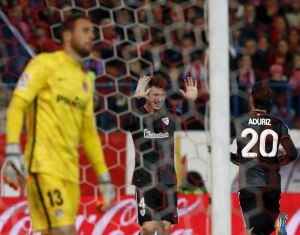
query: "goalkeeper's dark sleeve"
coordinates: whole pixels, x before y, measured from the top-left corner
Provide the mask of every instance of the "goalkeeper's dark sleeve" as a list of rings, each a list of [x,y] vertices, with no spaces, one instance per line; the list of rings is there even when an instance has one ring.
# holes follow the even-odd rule
[[[92,115],[84,115],[83,126],[83,128],[81,134],[81,139],[83,146],[84,149],[88,157],[89,161],[92,165],[97,175],[98,176],[104,173],[107,173],[108,171],[105,160],[102,147],[101,141],[99,138],[95,123],[94,116]]]

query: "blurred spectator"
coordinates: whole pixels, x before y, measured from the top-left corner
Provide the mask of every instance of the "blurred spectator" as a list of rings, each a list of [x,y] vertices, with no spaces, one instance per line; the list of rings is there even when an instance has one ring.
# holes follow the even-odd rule
[[[117,78],[121,76],[126,75],[126,70],[127,70],[124,62],[123,62],[119,60],[115,59],[105,63],[105,69],[106,73],[115,78]]]
[[[147,15],[147,10],[145,9],[141,9],[141,10],[137,12],[138,22],[143,24],[147,24],[149,23],[148,20],[149,22]]]
[[[110,19],[104,19],[103,21],[102,19],[101,25],[103,25],[102,29],[103,37],[106,40],[111,43],[115,44],[119,42],[124,38],[124,34],[122,29],[118,27],[113,23],[112,24]]]
[[[244,41],[243,54],[246,55],[250,56],[252,61],[252,64],[255,69],[259,66],[258,62],[259,60],[257,52],[257,44],[256,40],[252,39],[248,39]]]
[[[257,18],[259,21],[267,25],[271,23],[274,18],[280,13],[281,14],[278,0],[263,0],[256,8]]]
[[[150,33],[148,29],[149,28],[143,27],[140,25],[136,25],[128,29],[128,39],[134,42],[138,43],[142,43],[147,41],[150,40]]]
[[[290,86],[291,84],[292,92],[292,105],[295,112],[294,119],[294,127],[299,128],[300,128],[300,55],[299,53],[294,55],[293,62],[292,72],[289,81]]]
[[[17,1],[15,0],[1,0],[0,3],[0,7],[6,8],[10,8],[16,5],[17,5]]]
[[[178,27],[173,33],[173,39],[174,43],[178,45],[183,48],[187,48],[192,47],[195,45],[195,36],[194,31],[190,29],[187,27]]]
[[[119,57],[123,58],[126,61],[128,61],[138,57],[137,50],[136,44],[135,46],[134,44],[127,42],[126,42],[116,48],[118,49],[117,50]]]
[[[139,78],[147,74],[152,74],[152,70],[151,66],[147,63],[140,59],[137,59],[130,62],[129,68],[130,74],[134,77]]]
[[[162,9],[162,16],[163,24],[167,25],[176,24],[174,23],[179,23],[179,22],[184,19],[180,18],[183,16],[180,14],[178,14],[178,8],[173,5],[170,4],[170,6],[164,7]]]
[[[195,26],[203,26],[204,24],[204,11],[202,7],[197,6],[193,6],[188,8],[187,8],[185,12],[185,18],[186,22],[188,22],[194,25]]]
[[[52,52],[60,49],[60,46],[57,44],[51,39],[50,38],[47,31],[44,27],[37,25],[36,26],[35,32],[29,42],[33,44],[36,49],[36,53],[43,52]]]
[[[291,2],[287,7],[285,12],[285,16],[290,27],[296,27],[299,31],[300,29],[300,1],[298,0],[291,0]]]
[[[277,64],[273,64],[270,69],[271,77],[271,82],[275,83],[276,82],[280,83],[283,82],[287,82],[287,78],[284,74],[284,69],[282,65]]]
[[[103,74],[104,70],[104,67],[103,62],[100,57],[100,52],[98,50],[94,49],[92,52],[90,57],[84,61],[85,67],[87,71],[93,71],[97,77],[102,74]]]
[[[250,39],[257,40],[258,36],[263,29],[264,29],[262,24],[259,23],[256,19],[256,15],[255,8],[253,4],[246,4],[244,7],[244,11],[243,22],[244,26],[240,29],[241,33],[240,38],[240,42],[244,42],[245,40]]]
[[[255,74],[252,65],[251,57],[247,55],[245,55],[241,57],[239,61],[239,66],[238,79],[240,89],[249,93],[250,93],[253,85],[254,85],[255,81]]]
[[[300,29],[298,30],[295,28],[291,28],[289,31],[288,37],[289,45],[289,50],[293,52],[300,52],[300,39],[299,35]],[[299,17],[300,19],[300,16]]]
[[[244,5],[243,5],[238,1],[240,0],[229,0],[229,12],[230,22],[233,23],[240,20],[244,14],[245,8],[244,10]]]
[[[30,28],[28,24],[26,22],[23,17],[23,9],[21,5],[18,5],[14,6],[11,12],[11,17],[10,19],[15,26],[19,29],[21,34],[24,38],[26,40],[30,39],[31,35]]]
[[[155,24],[163,24],[163,14],[162,7],[153,7],[152,10],[152,14],[153,18],[152,23]]]
[[[162,29],[154,27],[151,27],[151,36],[152,34],[151,46],[157,47],[162,46],[166,43],[166,40],[165,35]]]
[[[56,11],[55,10],[51,8],[52,9],[44,8],[40,8],[38,12],[38,19],[43,22],[45,22],[45,24],[49,26],[54,24],[62,22],[61,21],[60,12]]]
[[[140,78],[142,74],[141,73],[141,64],[139,60],[137,60],[135,61],[131,63],[130,62],[129,70],[131,75],[137,78]]]
[[[263,79],[267,77],[269,74],[269,60],[268,62],[269,56],[269,43],[267,37],[268,36],[263,35],[261,36],[260,36],[258,41],[257,58],[256,56],[257,61],[256,65],[257,70],[257,74],[259,78],[259,79]]]
[[[280,39],[282,38],[286,38],[287,36],[287,25],[285,19],[283,17],[279,17],[274,18],[270,29],[270,34],[272,42],[275,43]]]
[[[131,24],[135,22],[134,16],[132,11],[131,11],[127,9],[123,8],[117,11],[115,11],[115,20],[118,24],[125,25]]]
[[[161,67],[161,58],[160,53],[161,53],[163,48],[161,44],[159,42],[151,41],[150,44],[140,47],[141,54],[142,58],[143,58],[152,63],[153,67],[154,67],[154,71],[159,71]],[[153,35],[151,36],[153,37]],[[153,38],[151,39],[153,40]]]
[[[289,45],[287,40],[285,39],[279,39],[281,40],[277,41],[275,49],[271,55],[270,53],[269,64],[279,64],[283,66],[284,66],[284,72],[287,72],[289,67],[291,66],[291,62],[292,56],[291,58],[291,53],[289,50]]]
[[[0,42],[0,68],[6,64],[8,62],[9,58],[8,52],[6,47],[2,40]]]
[[[287,76],[284,73],[284,69],[282,65],[277,64],[273,64],[270,69],[271,77],[270,79],[271,87],[273,91],[275,105],[277,106],[279,113],[280,117],[284,119],[286,115],[286,95],[288,80]]]
[[[239,94],[236,98],[235,96],[234,99],[237,99],[238,111],[240,115],[249,111],[249,95],[251,91],[252,87],[255,82],[255,75],[254,70],[252,66],[252,61],[250,56],[248,55],[244,55],[238,60],[239,67],[236,80],[237,80],[239,90],[238,93]]]
[[[116,7],[120,5],[120,1],[118,0],[99,0],[99,4],[106,7],[111,9]]]
[[[86,9],[90,8],[96,5],[95,1],[93,0],[76,0],[76,5]]]
[[[207,193],[207,190],[203,179],[199,172],[195,171],[189,171],[186,176],[183,180],[183,182],[179,190],[179,193],[182,194],[203,194]]]

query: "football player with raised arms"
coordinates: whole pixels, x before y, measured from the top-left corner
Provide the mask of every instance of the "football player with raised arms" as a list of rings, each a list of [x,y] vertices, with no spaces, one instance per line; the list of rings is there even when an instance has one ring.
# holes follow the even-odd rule
[[[153,76],[145,76],[139,79],[135,94],[136,99],[144,99],[145,103],[134,111],[138,115],[130,115],[124,123],[124,129],[131,131],[135,149],[135,165],[132,182],[136,187],[136,196],[138,212],[138,221],[142,228],[140,234],[145,235],[152,235],[156,232],[161,235],[166,235],[170,234],[172,224],[178,224],[177,207],[177,182],[174,164],[174,133],[176,125],[175,122],[177,115],[165,107],[165,102],[167,94],[166,89],[166,80],[159,76],[155,75]],[[185,80],[185,91],[181,90],[183,97],[193,101],[197,98],[197,84],[191,77]]]

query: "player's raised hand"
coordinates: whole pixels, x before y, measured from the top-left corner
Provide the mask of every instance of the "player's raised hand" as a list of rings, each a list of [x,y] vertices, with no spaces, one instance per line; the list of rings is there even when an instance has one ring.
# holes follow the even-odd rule
[[[101,194],[103,199],[99,206],[98,207],[101,211],[105,211],[111,207],[114,201],[115,197],[115,188],[111,181],[109,173],[105,173],[100,175],[99,174],[98,179],[99,183],[98,188]]]
[[[149,76],[144,76],[139,79],[137,87],[135,91],[134,97],[139,98],[137,99],[141,98],[145,98],[149,92],[150,90],[150,88],[149,88],[146,90],[148,84],[151,79],[151,77]]]
[[[181,89],[179,90],[186,99],[189,99],[193,101],[197,98],[198,95],[197,80],[193,81],[192,77],[187,77],[184,82],[185,84],[185,91]]]
[[[25,185],[28,175],[25,167],[24,164],[20,149],[19,144],[8,144],[6,147],[6,156],[3,163],[1,171],[1,177],[6,184],[7,184],[16,190],[17,190],[21,187],[25,187]]]

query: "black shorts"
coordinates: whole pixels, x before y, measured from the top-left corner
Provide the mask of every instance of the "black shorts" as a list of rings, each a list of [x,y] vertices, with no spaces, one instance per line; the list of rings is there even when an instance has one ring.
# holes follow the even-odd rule
[[[265,187],[253,187],[249,188],[240,190],[239,197],[240,204],[243,215],[244,220],[247,230],[254,228],[253,233],[256,234],[262,234],[267,235],[274,231],[274,226],[276,219],[280,212],[280,203],[279,205],[280,197],[280,193],[281,193],[279,189],[272,189]]]
[[[149,221],[161,221],[163,220],[168,221],[172,224],[178,224],[177,205],[177,185],[169,185],[167,186],[156,186],[152,188],[136,188],[136,196],[138,216],[138,223],[142,226],[144,222]]]

